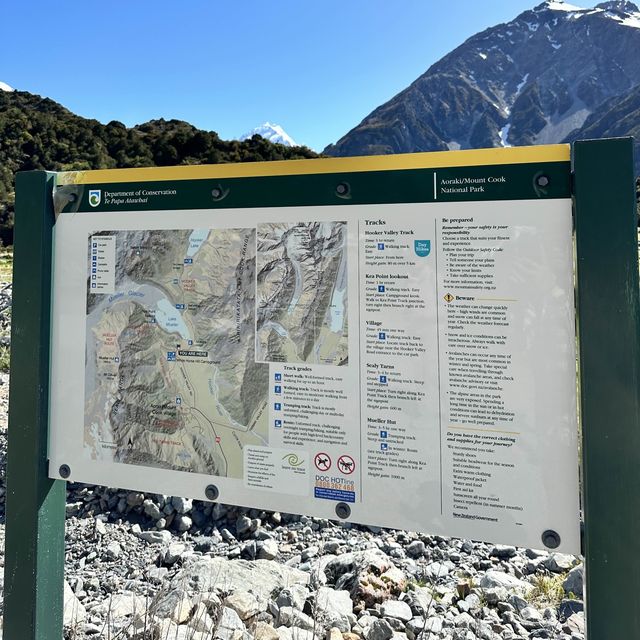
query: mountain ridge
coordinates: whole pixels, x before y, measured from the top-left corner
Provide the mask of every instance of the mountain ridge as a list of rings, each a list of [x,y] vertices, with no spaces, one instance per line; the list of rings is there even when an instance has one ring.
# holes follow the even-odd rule
[[[550,0],[520,14],[512,20],[489,28],[473,36],[432,65],[409,86],[375,109],[360,123],[334,144],[325,148],[324,153],[336,156],[363,155],[554,143],[582,137],[581,129],[592,115],[615,96],[634,95],[633,91],[640,83],[640,11],[635,3],[625,0],[603,2],[591,9],[578,7],[554,0]]]

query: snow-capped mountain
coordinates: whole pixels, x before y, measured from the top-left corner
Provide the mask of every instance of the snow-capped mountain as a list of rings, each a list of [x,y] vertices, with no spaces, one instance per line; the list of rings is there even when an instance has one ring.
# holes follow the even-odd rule
[[[246,140],[257,134],[273,143],[278,143],[287,146],[298,146],[296,142],[287,134],[281,126],[273,123],[266,122],[243,135],[238,140]]]
[[[628,0],[615,0],[601,3],[592,8],[582,8],[557,0],[548,0],[508,22],[488,29],[472,37],[432,66],[406,89],[375,110],[334,145],[328,146],[324,153],[339,156],[552,143],[576,136],[591,114],[600,114],[600,109],[616,96],[626,96],[640,85],[640,9]]]
[[[11,92],[15,91],[13,90],[15,89],[5,83],[0,81],[0,91]]]

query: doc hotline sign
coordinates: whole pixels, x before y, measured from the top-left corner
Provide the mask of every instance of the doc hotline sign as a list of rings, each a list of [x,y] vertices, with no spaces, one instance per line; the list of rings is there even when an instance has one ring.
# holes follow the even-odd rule
[[[62,173],[57,176],[54,268],[50,462],[51,477],[196,498],[445,535],[579,552],[579,528],[575,334],[569,146],[545,147],[233,165]]]

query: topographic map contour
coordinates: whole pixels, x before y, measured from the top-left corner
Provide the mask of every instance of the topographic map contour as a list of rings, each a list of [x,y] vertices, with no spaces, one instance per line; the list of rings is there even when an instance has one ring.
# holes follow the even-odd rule
[[[248,445],[267,446],[268,365],[255,361],[255,299],[256,237],[254,228],[103,232],[95,237],[115,236],[115,293],[95,295],[88,285],[85,390],[85,444],[92,458],[148,466],[239,478],[243,475],[243,448]]]
[[[347,222],[302,222],[298,223],[271,223],[258,225],[257,232],[258,261],[256,350],[258,361],[275,362],[344,365],[348,363],[347,286]]]

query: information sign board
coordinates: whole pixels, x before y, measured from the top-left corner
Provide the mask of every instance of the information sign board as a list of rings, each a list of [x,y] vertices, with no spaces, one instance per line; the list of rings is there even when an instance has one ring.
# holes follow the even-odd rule
[[[50,476],[74,480],[433,533],[528,546],[579,552],[575,334],[572,231],[568,146],[376,158],[62,174],[55,197],[59,213],[55,226],[51,400]]]

